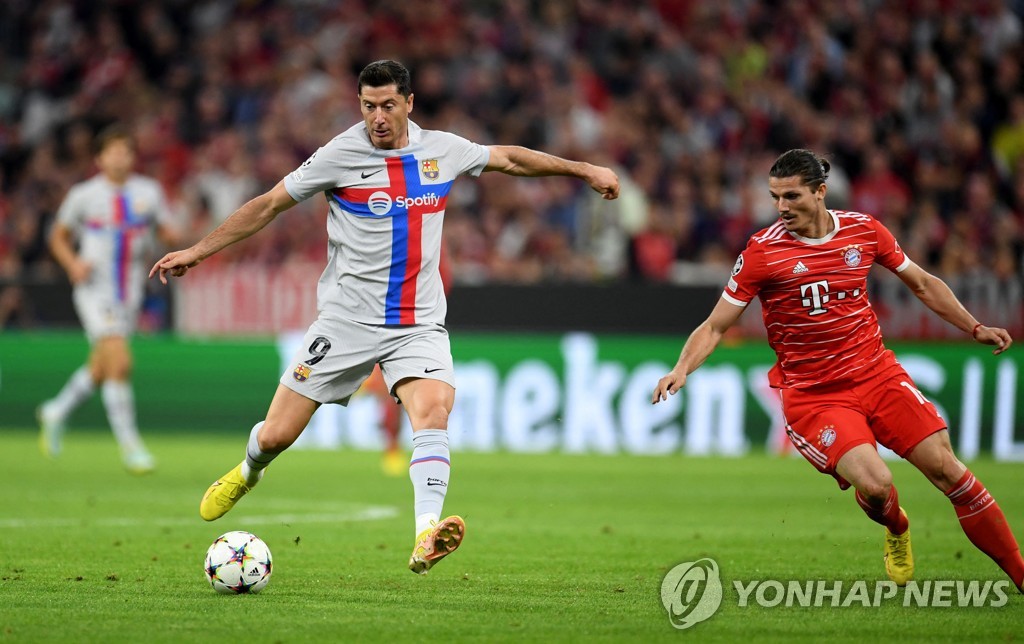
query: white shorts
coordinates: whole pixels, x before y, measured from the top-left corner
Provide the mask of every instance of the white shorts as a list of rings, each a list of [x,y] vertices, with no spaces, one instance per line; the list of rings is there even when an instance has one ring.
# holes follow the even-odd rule
[[[94,343],[101,338],[113,336],[128,337],[134,332],[139,314],[139,307],[127,302],[119,302],[105,293],[102,289],[92,289],[84,286],[75,288],[73,292],[73,301],[78,315],[90,343]]]
[[[345,405],[372,371],[374,364],[379,363],[388,391],[392,393],[396,383],[406,378],[425,378],[443,381],[454,387],[454,370],[447,330],[442,326],[434,324],[399,326],[368,325],[346,320],[318,318],[307,331],[299,349],[279,382],[297,393],[320,403],[337,403]]]

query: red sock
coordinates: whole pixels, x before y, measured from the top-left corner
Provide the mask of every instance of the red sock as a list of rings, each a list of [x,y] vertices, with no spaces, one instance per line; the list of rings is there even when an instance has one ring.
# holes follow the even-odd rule
[[[898,496],[895,486],[891,486],[891,491],[881,508],[874,507],[861,495],[859,491],[855,491],[855,496],[858,503],[867,515],[872,520],[884,526],[894,535],[899,535],[906,531],[909,526],[909,522],[906,516],[901,512],[898,501]]]
[[[971,542],[980,550],[992,558],[1011,579],[1018,588],[1024,587],[1024,563],[1017,543],[999,506],[984,486],[968,469],[962,477],[946,494],[953,505],[963,530]]]

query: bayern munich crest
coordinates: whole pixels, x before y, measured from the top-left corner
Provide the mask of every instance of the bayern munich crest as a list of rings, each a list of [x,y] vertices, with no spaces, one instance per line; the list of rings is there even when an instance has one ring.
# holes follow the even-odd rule
[[[844,262],[850,267],[856,267],[861,263],[862,253],[859,245],[852,246],[849,246],[843,250],[843,254]]]
[[[827,425],[819,432],[818,441],[823,447],[830,447],[835,441],[837,434],[833,425]]]
[[[437,179],[439,175],[438,159],[429,159],[421,161],[421,167],[423,175],[428,179]]]

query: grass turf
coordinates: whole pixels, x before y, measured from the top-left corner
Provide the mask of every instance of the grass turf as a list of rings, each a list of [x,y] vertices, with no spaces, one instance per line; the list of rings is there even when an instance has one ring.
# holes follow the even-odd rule
[[[466,517],[466,545],[422,578],[405,568],[413,540],[409,480],[383,476],[378,453],[291,451],[274,463],[263,483],[224,519],[208,524],[197,518],[198,501],[209,482],[238,462],[246,436],[158,435],[149,440],[161,469],[140,479],[121,471],[111,436],[98,431],[72,433],[58,462],[42,459],[30,431],[4,430],[0,442],[0,641],[296,642],[307,641],[667,641],[688,636],[704,641],[858,641],[896,638],[903,641],[1019,641],[1024,598],[1014,592],[1004,607],[904,607],[898,597],[876,607],[739,607],[733,580],[826,580],[830,583],[882,580],[881,528],[865,518],[851,497],[800,459],[753,455],[744,459],[485,454],[457,453],[446,510]],[[912,521],[918,580],[1004,580],[1000,570],[966,540],[947,501],[905,463],[893,463],[894,477]],[[256,596],[217,596],[201,571],[206,548],[218,534],[235,529],[254,531],[272,547],[275,569],[267,590]],[[703,557],[717,560],[724,589],[722,606],[712,618],[684,632],[672,629],[660,599],[661,578],[676,564]],[[1020,538],[1024,536],[1024,466],[981,460],[971,466],[998,499]]]

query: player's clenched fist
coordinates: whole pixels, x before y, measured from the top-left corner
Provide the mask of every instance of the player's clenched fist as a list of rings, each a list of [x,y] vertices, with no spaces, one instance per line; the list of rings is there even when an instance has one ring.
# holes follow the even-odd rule
[[[592,177],[588,177],[588,181],[591,187],[596,191],[601,194],[604,199],[609,200],[616,199],[619,194],[619,180],[615,172],[608,168],[596,166]]]

